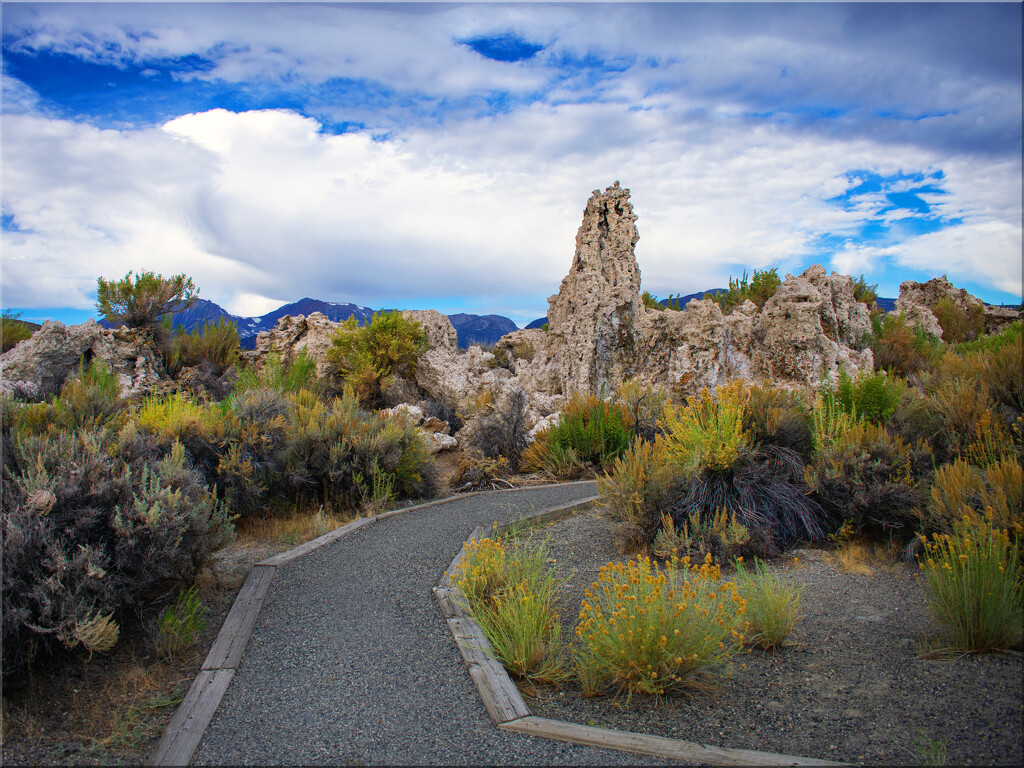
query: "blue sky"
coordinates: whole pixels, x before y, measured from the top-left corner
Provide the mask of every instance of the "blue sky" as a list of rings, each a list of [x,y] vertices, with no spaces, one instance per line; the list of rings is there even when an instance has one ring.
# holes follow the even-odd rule
[[[305,296],[365,305],[504,314],[522,325],[543,314],[572,260],[575,234],[589,193],[617,181],[631,189],[640,237],[636,250],[645,288],[660,296],[716,288],[746,270],[771,268],[794,275],[814,263],[879,284],[880,295],[897,296],[900,281],[942,275],[991,302],[1021,301],[1021,4],[531,3],[29,3],[3,2],[3,307],[21,309],[24,319],[80,321],[92,315],[97,276],[120,277],[130,269],[190,274],[205,297],[239,315],[258,315]]]

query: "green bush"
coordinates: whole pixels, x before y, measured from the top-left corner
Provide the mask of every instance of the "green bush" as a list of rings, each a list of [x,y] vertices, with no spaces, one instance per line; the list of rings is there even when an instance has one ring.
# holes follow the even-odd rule
[[[183,274],[165,278],[161,275],[142,270],[133,279],[131,271],[119,281],[106,280],[102,277],[97,278],[97,311],[108,322],[132,327],[154,328],[162,316],[170,312],[184,311],[194,305],[199,292],[190,278]]]
[[[727,314],[748,300],[752,301],[759,309],[774,295],[781,284],[776,268],[765,270],[754,270],[753,279],[748,281],[748,276],[746,270],[738,281],[730,276],[728,290],[724,292],[720,291],[713,294],[706,294],[704,298],[710,298],[718,303],[721,307],[723,312]]]
[[[830,405],[832,400],[838,403],[846,413],[874,424],[886,423],[894,413],[907,383],[901,378],[890,376],[885,371],[871,372],[862,372],[854,379],[842,368],[835,386],[825,386],[822,393],[826,406]]]
[[[741,560],[737,560],[735,580],[741,596],[746,600],[745,618],[748,624],[748,635],[750,642],[766,649],[780,646],[793,631],[800,618],[800,606],[802,599],[803,587],[788,583],[762,560],[755,560],[753,573],[748,571]]]
[[[747,392],[741,380],[717,388],[715,400],[707,388],[683,408],[667,408],[666,413],[666,459],[687,476],[705,469],[712,471],[728,471],[748,452],[750,440],[743,428]]]
[[[179,593],[174,606],[164,611],[158,620],[158,629],[157,648],[160,655],[172,660],[181,653],[195,644],[208,625],[204,619],[207,611],[201,600],[197,589],[193,586]]]
[[[111,372],[106,362],[94,359],[87,367],[81,362],[77,374],[70,377],[65,381],[60,394],[53,402],[53,412],[55,420],[63,426],[83,428],[100,425],[121,412],[124,408],[118,377]]]
[[[547,471],[559,477],[566,477],[587,465],[602,467],[621,456],[629,446],[631,426],[629,416],[620,404],[605,401],[596,396],[576,393],[562,411],[557,424],[538,435],[536,441],[522,453],[522,466],[529,471]]]
[[[316,362],[303,348],[292,361],[284,361],[279,353],[272,352],[267,355],[261,367],[248,366],[241,371],[234,387],[233,394],[238,395],[251,389],[260,387],[279,390],[286,393],[292,393],[305,390],[315,393],[319,392]]]
[[[564,650],[561,638],[561,625],[557,606],[559,593],[565,586],[548,565],[544,546],[528,549],[522,545],[508,545],[504,540],[486,538],[470,542],[455,574],[455,582],[463,596],[467,608],[490,642],[496,659],[513,674],[540,682],[557,682],[565,678],[562,661]]]
[[[332,346],[328,351],[328,358],[334,366],[335,372],[353,387],[361,402],[368,405],[378,404],[381,400],[381,388],[393,374],[410,375],[414,374],[416,360],[428,347],[425,331],[419,322],[405,319],[399,311],[375,313],[367,325],[360,327],[354,316],[345,321],[332,338]]]
[[[876,308],[877,290],[877,284],[868,284],[865,280],[863,274],[854,282],[854,297],[857,302],[864,303],[870,311]]]
[[[27,324],[19,320],[21,313],[14,313],[5,309],[0,317],[0,353],[4,353],[11,349],[21,341],[28,339],[32,336],[32,330]]]

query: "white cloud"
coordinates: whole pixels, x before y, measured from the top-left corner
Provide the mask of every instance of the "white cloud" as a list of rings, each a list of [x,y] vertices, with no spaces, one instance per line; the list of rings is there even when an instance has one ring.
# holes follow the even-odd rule
[[[893,247],[895,259],[901,264],[934,274],[944,273],[955,283],[971,282],[992,287],[1019,297],[1022,289],[1022,232],[1020,226],[998,221],[986,221],[977,223],[970,223],[917,237]]]
[[[928,36],[932,18],[892,26],[909,34],[903,47],[876,42],[869,21],[886,8],[790,6],[744,9],[689,4],[576,6],[488,5],[312,5],[190,6],[186,14],[144,3],[82,6],[13,4],[5,9],[4,32],[16,49],[48,46],[98,61],[137,64],[196,54],[214,61],[213,69],[185,76],[304,90],[328,78],[365,79],[381,85],[387,107],[368,102],[324,107],[334,120],[365,120],[369,131],[330,136],[310,117],[280,109],[235,113],[224,109],[180,116],[159,130],[102,130],[71,121],[10,113],[39,109],[35,93],[6,76],[4,208],[22,231],[4,233],[4,292],[23,306],[89,306],[96,275],[118,276],[138,267],[191,274],[206,297],[239,314],[259,312],[306,295],[375,306],[432,305],[451,311],[514,307],[520,323],[541,314],[571,262],[575,232],[589,192],[618,180],[632,189],[641,237],[637,252],[646,287],[660,295],[717,287],[744,269],[780,266],[780,274],[806,267],[818,234],[852,238],[830,261],[834,269],[868,273],[893,261],[934,273],[967,274],[994,289],[1020,293],[1021,162],[1018,154],[995,152],[986,142],[1020,126],[1020,78],[986,77],[989,60],[969,46],[969,26]],[[887,175],[943,170],[945,195],[926,195],[944,217],[964,224],[902,243],[873,248],[853,241],[864,221],[887,203],[882,195],[864,195],[850,211],[825,202],[857,184],[846,175],[856,168]],[[456,40],[509,31],[547,47],[532,59],[512,64],[487,60]],[[493,93],[511,93],[513,107],[489,118],[438,106]],[[889,106],[913,114],[955,110],[949,117],[892,122],[872,112]],[[565,62],[586,57],[637,62],[622,74]],[[835,120],[814,122],[806,110],[838,105],[847,111]],[[984,253],[988,266],[976,270],[968,253]],[[370,136],[385,127],[393,132],[386,142]],[[406,123],[415,109],[433,113]]]

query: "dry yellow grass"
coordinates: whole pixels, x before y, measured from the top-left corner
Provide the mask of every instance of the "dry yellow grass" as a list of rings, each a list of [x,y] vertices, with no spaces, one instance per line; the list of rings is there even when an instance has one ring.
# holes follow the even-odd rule
[[[874,569],[879,567],[890,569],[895,567],[898,556],[898,547],[894,544],[888,544],[869,542],[858,540],[844,540],[839,543],[833,551],[824,553],[823,557],[825,561],[837,569],[845,572],[869,576],[874,573]]]
[[[265,542],[278,541],[289,544],[297,545],[326,534],[346,523],[348,519],[321,509],[315,512],[298,511],[286,516],[280,516],[260,518],[249,518],[239,521],[237,528],[239,542]]]

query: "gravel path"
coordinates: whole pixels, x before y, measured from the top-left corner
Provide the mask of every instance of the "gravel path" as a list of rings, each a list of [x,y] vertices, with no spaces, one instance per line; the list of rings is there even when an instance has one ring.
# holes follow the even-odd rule
[[[593,483],[524,490],[464,498],[384,519],[278,569],[242,662],[201,743],[193,764],[313,764],[356,765],[407,764],[484,765],[502,764],[649,765],[652,761],[633,755],[498,731],[488,717],[430,590],[476,525],[505,520],[594,495]]]

